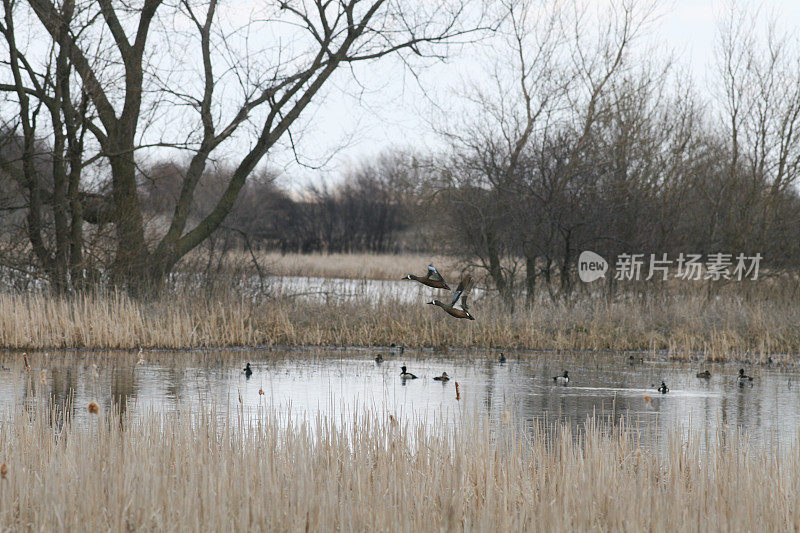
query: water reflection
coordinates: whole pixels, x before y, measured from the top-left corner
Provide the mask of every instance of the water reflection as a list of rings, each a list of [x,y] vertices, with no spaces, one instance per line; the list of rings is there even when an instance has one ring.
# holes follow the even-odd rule
[[[384,299],[396,302],[411,303],[430,301],[431,297],[431,289],[418,283],[405,280],[380,280],[311,277],[301,276],[272,276],[267,278],[270,289],[286,295],[292,295],[300,299],[328,303],[338,303],[369,300],[371,302],[379,302]],[[472,301],[478,300],[484,295],[484,290],[476,287],[472,292]],[[257,289],[256,280],[251,280],[250,285],[253,290]]]
[[[578,355],[530,354],[511,356],[501,364],[494,352],[444,354],[408,350],[400,357],[388,350],[362,350],[286,349],[171,352],[146,352],[140,366],[136,354],[124,352],[89,353],[59,352],[29,354],[32,371],[25,372],[19,353],[0,353],[0,364],[9,369],[0,372],[0,408],[8,410],[35,397],[49,396],[58,408],[70,410],[79,424],[88,420],[87,404],[94,399],[103,409],[124,412],[203,410],[213,407],[224,417],[242,407],[245,413],[255,413],[267,406],[276,408],[288,416],[315,418],[317,413],[335,412],[346,423],[355,421],[354,413],[362,406],[402,418],[452,422],[458,413],[480,413],[497,422],[512,415],[518,424],[530,427],[544,419],[580,428],[589,416],[602,417],[616,424],[622,417],[636,428],[644,444],[663,448],[660,436],[671,432],[675,426],[712,436],[723,426],[742,427],[755,444],[794,443],[800,423],[797,368],[750,367],[747,372],[755,377],[753,384],[739,387],[736,377],[739,365],[690,365],[656,360],[630,366],[627,355],[585,354]],[[552,379],[568,369],[570,380],[567,386],[557,386]],[[419,379],[401,380],[400,368],[404,363]],[[664,379],[671,391],[663,396],[655,390]],[[696,378],[695,373],[704,368],[711,370],[711,379]],[[444,371],[452,378],[447,383],[432,380]],[[250,361],[254,374],[248,379],[241,369]],[[455,382],[460,385],[461,401],[456,401]],[[59,425],[64,421],[59,414],[52,422]],[[374,361],[378,352],[384,357],[381,363]],[[46,369],[44,380],[39,371]]]

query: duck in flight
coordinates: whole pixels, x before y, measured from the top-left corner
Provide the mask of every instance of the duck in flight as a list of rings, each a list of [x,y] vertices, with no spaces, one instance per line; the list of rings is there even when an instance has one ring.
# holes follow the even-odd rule
[[[433,288],[451,290],[436,268],[431,263],[428,267],[427,275],[425,277],[409,274],[401,279],[417,281],[425,285]]]
[[[407,368],[404,364],[404,366],[401,366],[401,372],[400,376],[402,380],[411,379],[417,379],[417,376],[409,372],[407,372]]]
[[[475,320],[468,310],[467,300],[467,296],[472,287],[472,279],[470,275],[466,275],[461,280],[454,294],[452,301],[449,305],[439,300],[433,300],[427,304],[438,306],[450,315],[456,318],[463,319]],[[459,300],[461,300],[460,307],[455,307]]]

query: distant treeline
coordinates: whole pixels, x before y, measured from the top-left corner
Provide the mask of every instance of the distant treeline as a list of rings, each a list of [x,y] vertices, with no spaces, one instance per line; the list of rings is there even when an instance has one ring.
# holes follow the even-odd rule
[[[259,249],[286,252],[396,252],[419,247],[419,243],[404,243],[404,232],[412,225],[407,198],[404,194],[405,164],[401,158],[384,157],[346,175],[338,183],[313,185],[298,189],[281,188],[279,176],[264,171],[248,180],[239,196],[233,209],[218,233],[236,241],[247,239],[250,245]],[[174,211],[183,178],[184,169],[175,164],[162,162],[147,168],[141,175],[141,199],[154,227]],[[224,170],[205,176],[192,208],[192,215],[199,218],[215,204],[228,179]]]
[[[613,265],[622,254],[735,254],[761,255],[764,272],[796,275],[800,262],[800,42],[774,23],[754,32],[755,18],[733,7],[719,21],[715,64],[705,89],[698,90],[680,66],[639,43],[653,19],[652,3],[631,1],[597,13],[586,5],[498,3],[498,30],[479,58],[489,67],[447,99],[461,106],[436,128],[446,147],[384,154],[324,183],[300,188],[292,178],[257,166],[297,115],[272,134],[270,118],[249,155],[224,167],[213,154],[233,129],[214,134],[210,93],[186,101],[203,102],[196,134],[186,159],[154,162],[132,126],[120,126],[95,78],[70,101],[60,84],[28,87],[18,80],[2,89],[18,101],[19,114],[10,114],[0,139],[0,267],[49,282],[58,291],[74,291],[103,279],[136,295],[145,294],[202,254],[207,268],[234,247],[291,252],[398,252],[410,250],[454,255],[491,285],[510,308],[520,300],[532,305],[538,292],[545,291],[553,298],[568,298],[577,288],[576,264],[581,251],[593,250]],[[74,72],[68,61],[75,51],[49,58],[78,89],[88,75],[84,64]],[[267,117],[283,116],[281,100],[265,96],[257,101],[277,106]],[[99,16],[64,20],[72,25],[109,19]],[[141,94],[141,75],[128,80],[132,94]],[[132,64],[130,59],[98,61],[99,65]],[[48,111],[51,121],[35,121],[39,109]],[[162,99],[178,108],[170,88]],[[613,276],[607,276],[606,289],[616,290]],[[119,88],[112,82],[106,92],[119,96]],[[247,118],[251,104],[244,105],[240,115]],[[311,90],[297,114],[317,91]],[[262,87],[252,94],[273,94]]]

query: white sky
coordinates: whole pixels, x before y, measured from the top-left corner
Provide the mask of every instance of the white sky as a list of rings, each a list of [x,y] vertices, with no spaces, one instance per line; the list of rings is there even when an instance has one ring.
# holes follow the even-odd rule
[[[378,66],[370,65],[367,72],[357,71],[357,76],[365,91],[358,97],[335,89],[328,94],[324,105],[317,108],[314,115],[304,117],[310,127],[306,128],[301,146],[302,152],[312,164],[320,164],[326,155],[335,154],[321,170],[309,170],[291,163],[289,153],[272,160],[282,163],[293,179],[311,179],[320,175],[334,178],[361,161],[392,147],[424,148],[438,145],[439,141],[428,123],[441,119],[414,79],[396,62],[389,60]],[[667,0],[661,5],[660,14],[647,40],[674,51],[680,63],[688,66],[700,91],[710,86],[709,71],[714,68],[714,50],[718,18],[724,13],[727,0]],[[436,101],[447,100],[447,88],[457,85],[466,70],[475,66],[469,61],[470,50],[466,49],[443,65],[430,66],[423,72],[422,81],[430,99]],[[775,14],[786,30],[800,36],[800,0],[740,0],[740,4],[749,12],[759,10],[764,14]],[[339,84],[352,94],[350,74],[339,78]]]

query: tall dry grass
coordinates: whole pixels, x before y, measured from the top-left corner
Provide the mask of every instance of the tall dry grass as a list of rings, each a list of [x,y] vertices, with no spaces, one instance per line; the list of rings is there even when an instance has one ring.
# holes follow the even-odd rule
[[[115,349],[274,345],[385,346],[393,342],[410,347],[474,347],[543,350],[622,350],[665,351],[676,358],[704,357],[713,360],[764,360],[769,356],[778,359],[800,353],[800,301],[759,299],[748,301],[732,296],[709,300],[696,296],[615,300],[584,298],[569,305],[544,301],[535,310],[510,314],[489,297],[473,305],[474,322],[453,319],[432,305],[400,303],[389,299],[343,303],[319,303],[278,296],[262,300],[247,299],[228,292],[210,296],[186,294],[170,296],[154,302],[140,303],[121,294],[101,295],[81,295],[66,299],[40,294],[0,294],[0,347],[12,349],[64,348],[81,347]]]
[[[0,526],[4,530],[121,531],[125,530],[268,531],[782,531],[800,529],[800,448],[756,450],[732,429],[707,440],[673,430],[667,435],[666,454],[657,455],[640,446],[631,433],[589,421],[578,436],[562,426],[546,438],[541,426],[527,437],[509,425],[490,432],[484,420],[466,420],[454,427],[397,422],[384,413],[361,411],[354,426],[340,426],[333,417],[292,424],[267,407],[252,422],[241,423],[242,416],[146,414],[121,420],[102,412],[81,425],[51,426],[44,408],[33,414],[30,410],[0,419],[0,476]]]
[[[269,274],[279,276],[304,276],[328,278],[387,280],[396,280],[410,273],[424,275],[428,264],[433,263],[447,279],[458,279],[458,258],[436,254],[407,253],[399,254],[367,253],[310,253],[306,254],[270,252],[255,252],[255,258]],[[228,266],[241,266],[252,262],[253,258],[249,253],[238,251],[227,252],[221,262]]]

